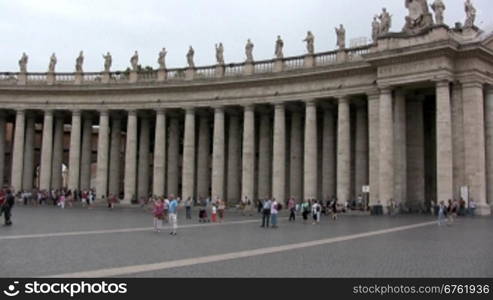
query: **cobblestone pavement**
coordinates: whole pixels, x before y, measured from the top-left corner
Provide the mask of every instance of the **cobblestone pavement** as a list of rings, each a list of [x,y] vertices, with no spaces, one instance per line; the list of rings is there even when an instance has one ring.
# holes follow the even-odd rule
[[[259,216],[243,216],[229,211],[224,224],[198,224],[196,211],[192,221],[184,221],[184,211],[180,211],[178,237],[169,236],[167,228],[158,234],[151,231],[152,218],[149,212],[135,208],[118,208],[112,211],[101,208],[92,209],[70,208],[63,210],[53,207],[31,207],[15,206],[13,213],[14,227],[0,227],[0,277],[16,277],[47,276],[139,265],[144,265],[221,255],[267,248],[335,238],[432,221],[430,216],[404,216],[390,217],[344,216],[335,222],[323,217],[320,225],[289,223],[282,217],[279,229],[261,229]],[[313,246],[262,255],[247,255],[243,258],[223,259],[209,263],[192,263],[184,267],[159,269],[144,273],[124,272],[119,276],[140,277],[493,277],[493,218],[459,218],[452,227],[432,225]]]

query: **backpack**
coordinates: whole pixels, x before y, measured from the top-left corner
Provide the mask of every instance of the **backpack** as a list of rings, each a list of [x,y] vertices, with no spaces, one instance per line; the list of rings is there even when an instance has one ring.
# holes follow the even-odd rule
[[[320,212],[321,207],[320,206],[319,204],[316,208],[316,212]]]
[[[281,203],[277,203],[277,209],[278,211],[282,210],[283,207]]]

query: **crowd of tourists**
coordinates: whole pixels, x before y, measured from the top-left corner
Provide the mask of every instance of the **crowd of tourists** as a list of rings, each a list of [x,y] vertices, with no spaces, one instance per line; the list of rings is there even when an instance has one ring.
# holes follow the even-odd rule
[[[438,218],[438,225],[441,226],[445,224],[450,227],[454,222],[457,217],[470,216],[475,217],[476,203],[474,199],[470,199],[466,205],[466,201],[462,199],[460,200],[454,200],[450,199],[446,202],[442,200],[438,205],[434,205],[434,213]]]
[[[30,205],[34,206],[43,205],[51,205],[58,206],[63,209],[67,206],[71,207],[75,205],[73,204],[80,203],[84,207],[92,207],[95,201],[96,194],[94,190],[86,190],[82,191],[78,190],[72,190],[64,188],[65,189],[54,189],[50,191],[34,189],[30,191],[21,191],[17,192],[15,196],[19,201],[25,205]]]

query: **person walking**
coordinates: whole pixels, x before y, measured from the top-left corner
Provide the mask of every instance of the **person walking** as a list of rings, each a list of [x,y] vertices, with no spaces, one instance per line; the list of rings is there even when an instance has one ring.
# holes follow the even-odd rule
[[[438,208],[438,226],[442,226],[442,223],[445,222],[445,214],[446,210],[445,203],[442,201],[441,201]]]
[[[188,197],[186,201],[185,200],[186,217],[187,220],[191,220],[192,218],[192,201],[191,197]]]
[[[310,205],[308,199],[305,199],[301,205],[302,216],[303,220],[303,224],[306,224],[308,219],[308,216],[310,212]]]
[[[11,212],[13,207],[15,203],[15,198],[10,189],[7,189],[5,199],[1,209],[4,215],[5,224],[6,226],[10,226],[12,225],[11,216]]]
[[[447,225],[451,226],[453,224],[454,220],[455,208],[454,204],[450,198],[448,201],[447,213],[448,221]]]
[[[296,206],[295,201],[293,197],[291,197],[288,202],[288,210],[290,211],[289,222],[293,221],[294,222],[296,218],[295,216],[296,210]]]
[[[174,197],[170,196],[171,201],[170,201],[168,209],[169,222],[171,223],[172,231],[170,234],[176,236],[177,234],[177,230],[178,226],[177,221],[177,216],[178,202]]]
[[[314,203],[312,206],[312,211],[313,221],[314,219],[313,224],[319,224],[320,220],[321,209],[321,205],[315,200],[314,199]]]
[[[262,228],[267,227],[268,229],[269,225],[271,212],[272,201],[270,199],[266,199],[263,205],[262,212],[262,224],[261,226]]]
[[[217,208],[219,220],[219,223],[222,223],[224,218],[225,209],[226,207],[225,202],[221,199],[219,199],[217,203],[218,203],[218,208]]]
[[[281,208],[281,204],[277,202],[275,198],[274,198],[272,203],[271,206],[271,220],[272,228],[278,228],[277,221],[277,219],[278,213]]]
[[[334,196],[332,203],[331,204],[332,218],[333,220],[337,220],[337,200]]]
[[[475,216],[476,204],[475,200],[474,199],[470,199],[469,202],[469,214],[472,218],[473,217]]]
[[[216,203],[213,203],[211,207],[211,221],[212,223],[216,223],[217,221],[217,210]]]

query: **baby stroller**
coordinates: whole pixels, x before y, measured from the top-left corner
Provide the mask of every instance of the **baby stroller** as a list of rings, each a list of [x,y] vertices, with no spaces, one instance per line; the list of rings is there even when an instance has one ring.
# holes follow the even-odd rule
[[[199,223],[204,223],[209,222],[209,221],[206,208],[205,207],[201,207],[199,211]]]

